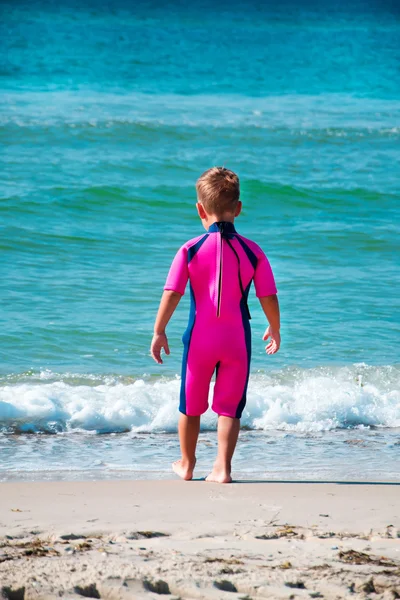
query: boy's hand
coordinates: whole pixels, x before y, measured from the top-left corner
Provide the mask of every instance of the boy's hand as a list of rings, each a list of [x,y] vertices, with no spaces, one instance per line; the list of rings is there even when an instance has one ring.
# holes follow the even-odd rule
[[[165,333],[161,333],[157,334],[155,333],[152,340],[151,345],[150,351],[153,358],[158,364],[162,364],[163,362],[161,358],[161,349],[164,349],[165,354],[169,356],[170,352],[167,337]]]
[[[280,347],[281,339],[279,330],[275,330],[270,325],[266,330],[264,335],[263,340],[270,338],[270,342],[265,348],[267,354],[274,354],[278,351]]]

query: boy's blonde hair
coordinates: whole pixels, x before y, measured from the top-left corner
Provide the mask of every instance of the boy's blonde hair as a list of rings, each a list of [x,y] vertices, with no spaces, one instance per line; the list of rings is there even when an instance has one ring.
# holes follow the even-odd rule
[[[239,177],[232,171],[223,167],[212,167],[203,173],[196,182],[196,187],[198,200],[203,206],[206,212],[211,215],[216,215],[221,217],[226,213],[233,213],[235,210],[239,201],[240,193]]]

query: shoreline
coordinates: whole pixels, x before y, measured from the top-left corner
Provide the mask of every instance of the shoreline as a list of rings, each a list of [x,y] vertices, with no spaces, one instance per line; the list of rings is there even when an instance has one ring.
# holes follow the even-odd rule
[[[25,588],[24,600],[57,597],[60,593],[66,598],[78,598],[90,593],[95,597],[114,599],[151,598],[168,591],[171,597],[192,598],[256,597],[261,598],[319,597],[330,598],[361,598],[374,588],[374,598],[391,599],[400,593],[400,483],[246,482],[220,485],[203,481],[118,481],[54,482],[9,482],[0,484],[0,590]]]
[[[0,485],[23,484],[34,485],[48,483],[76,483],[80,484],[102,482],[106,483],[121,482],[172,482],[171,475],[173,478],[172,469],[168,471],[130,471],[128,476],[127,471],[115,471],[110,474],[97,473],[92,478],[88,478],[88,471],[74,472],[72,476],[70,471],[61,471],[48,473],[50,471],[35,472],[35,479],[31,479],[32,475],[31,471],[23,473],[21,471],[3,479],[0,475]],[[327,484],[357,486],[366,485],[377,486],[400,486],[400,479],[391,478],[379,479],[337,479],[333,478],[321,479],[303,479],[262,477],[262,474],[252,473],[253,477],[249,477],[244,474],[237,475],[233,474],[233,484],[270,484],[295,485],[299,484],[310,485],[323,485]],[[210,470],[198,468],[200,473],[193,478],[192,483],[203,483]]]

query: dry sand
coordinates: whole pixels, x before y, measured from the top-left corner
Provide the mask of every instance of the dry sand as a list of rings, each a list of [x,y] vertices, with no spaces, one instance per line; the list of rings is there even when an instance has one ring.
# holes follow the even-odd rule
[[[202,482],[160,481],[103,481],[96,482],[8,483],[0,484],[0,589],[7,600],[93,597],[111,599],[157,598],[161,596],[187,599],[260,598],[368,598],[372,600],[400,598],[400,484],[284,483],[262,482],[236,483],[224,486]]]

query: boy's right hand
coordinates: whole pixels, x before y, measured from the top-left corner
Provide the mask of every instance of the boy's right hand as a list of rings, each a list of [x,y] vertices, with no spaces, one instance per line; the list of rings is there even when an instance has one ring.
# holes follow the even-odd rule
[[[165,354],[169,356],[170,352],[167,337],[165,333],[161,333],[157,334],[155,333],[152,340],[151,345],[150,351],[153,358],[158,364],[162,364],[163,362],[161,358],[161,349],[164,349]]]

